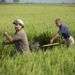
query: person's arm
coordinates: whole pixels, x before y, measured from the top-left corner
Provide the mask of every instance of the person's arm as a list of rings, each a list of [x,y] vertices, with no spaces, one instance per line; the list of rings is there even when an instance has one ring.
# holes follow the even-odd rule
[[[7,41],[6,42],[7,44],[12,43],[13,43],[13,39],[6,31],[4,34],[6,37]]]
[[[55,39],[57,39],[59,37],[59,33],[56,33],[52,38],[50,41],[50,43],[53,43]]]
[[[3,41],[2,44],[4,45],[13,44],[13,42],[5,41]]]
[[[5,44],[12,44],[17,41],[20,40],[21,40],[22,37],[21,34],[17,34],[12,37],[11,37],[6,31],[4,35],[6,36],[7,41],[5,41]]]

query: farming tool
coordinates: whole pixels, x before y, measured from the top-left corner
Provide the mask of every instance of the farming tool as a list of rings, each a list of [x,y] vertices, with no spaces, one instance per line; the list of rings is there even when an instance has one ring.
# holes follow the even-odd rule
[[[57,46],[61,44],[59,43],[51,43],[53,44],[47,44],[42,46],[44,49],[44,47],[48,47]]]

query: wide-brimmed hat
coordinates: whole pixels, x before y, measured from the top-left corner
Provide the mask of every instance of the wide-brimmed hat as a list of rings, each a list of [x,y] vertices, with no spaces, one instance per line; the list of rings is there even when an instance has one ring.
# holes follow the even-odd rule
[[[13,21],[13,24],[17,25],[18,24],[22,26],[23,27],[24,27],[24,23],[21,19],[17,19]]]

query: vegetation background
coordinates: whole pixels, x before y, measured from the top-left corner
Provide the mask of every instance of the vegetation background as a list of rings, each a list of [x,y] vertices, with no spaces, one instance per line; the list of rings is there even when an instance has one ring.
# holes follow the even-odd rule
[[[42,51],[41,49],[38,51],[35,50],[35,53],[33,50],[32,53],[24,54],[18,54],[18,53],[14,55],[15,50],[14,45],[10,45],[3,47],[2,43],[5,38],[4,39],[3,33],[6,31],[13,36],[14,34],[14,27],[12,23],[14,19],[20,18],[23,19],[23,20],[25,24],[25,30],[27,33],[27,34],[29,41],[33,41],[34,38],[41,37],[41,40],[45,41],[45,40],[49,39],[52,35],[53,34],[58,30],[55,25],[54,22],[55,18],[59,17],[66,23],[70,30],[72,35],[75,37],[75,5],[73,4],[69,5],[65,4],[66,5],[62,4],[51,5],[49,4],[0,4],[0,75],[75,75],[75,46],[74,46],[67,48],[65,46],[61,46],[55,47],[51,49],[47,49],[46,51]]]

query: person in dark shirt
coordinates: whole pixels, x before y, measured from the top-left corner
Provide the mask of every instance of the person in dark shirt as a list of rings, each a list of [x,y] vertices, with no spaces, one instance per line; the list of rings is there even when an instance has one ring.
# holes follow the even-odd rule
[[[62,22],[60,18],[57,18],[55,21],[56,26],[60,29],[58,31],[51,40],[50,42],[53,43],[53,42],[56,38],[61,37],[63,39],[67,46],[75,44],[74,43],[74,39],[71,35],[67,26]]]
[[[29,50],[29,46],[28,39],[26,33],[23,29],[24,28],[24,24],[22,20],[20,19],[16,19],[16,21],[15,19],[13,23],[15,27],[15,31],[16,31],[14,36],[12,38],[6,31],[4,34],[6,37],[7,41],[5,41],[5,44],[15,44],[15,46],[18,52],[25,52],[23,51],[28,52]]]

